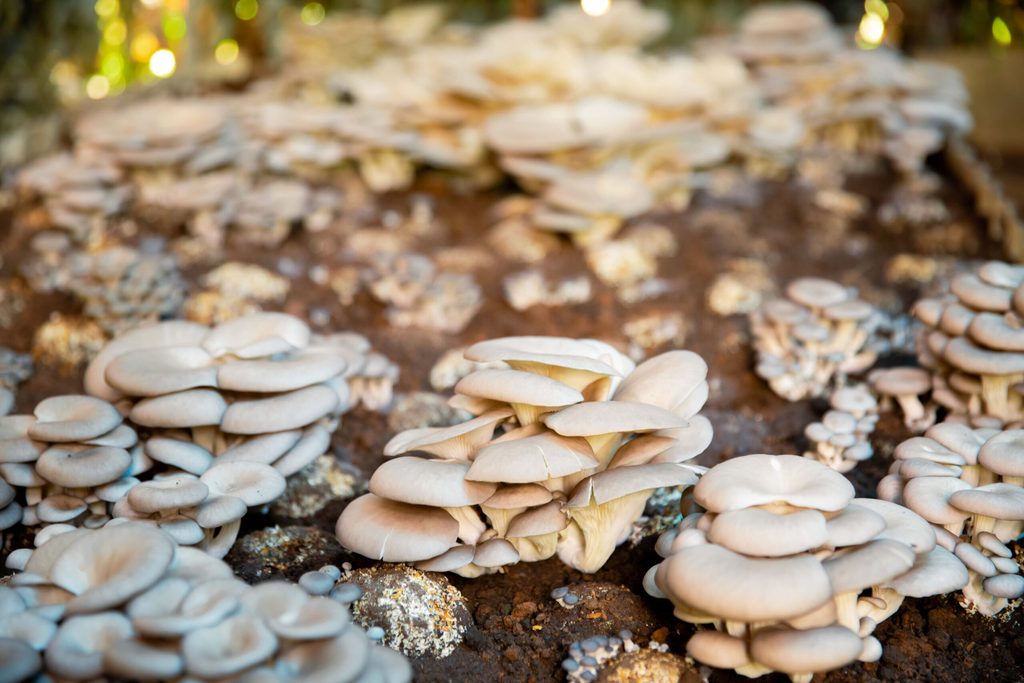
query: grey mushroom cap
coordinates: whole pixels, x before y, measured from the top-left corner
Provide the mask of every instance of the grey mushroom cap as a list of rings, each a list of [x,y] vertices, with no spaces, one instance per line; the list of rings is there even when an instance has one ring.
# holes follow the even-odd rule
[[[613,400],[581,403],[544,416],[543,421],[550,429],[564,436],[592,436],[611,433],[641,432],[684,427],[689,425],[685,419],[657,406],[639,403]]]
[[[440,555],[456,545],[460,523],[443,509],[411,505],[387,500],[370,493],[353,500],[343,511],[336,524],[336,534],[341,544],[348,549],[373,559],[389,562],[414,562],[426,560]]]
[[[750,654],[754,660],[776,671],[793,674],[827,671],[856,661],[860,655],[863,645],[858,634],[842,626],[835,625],[803,630],[776,628],[768,628],[758,632],[750,644]]]
[[[132,463],[131,455],[123,448],[97,447],[80,450],[72,450],[59,446],[55,446],[46,450],[40,457],[35,466],[37,472],[49,482],[69,488],[94,487],[110,483],[125,475]]]
[[[431,460],[410,456],[402,456],[385,462],[374,472],[369,483],[371,493],[390,500],[412,504],[439,507],[458,507],[480,504],[496,492],[497,484],[465,480],[470,465],[458,462]]]
[[[966,566],[949,551],[937,546],[927,553],[919,554],[912,569],[888,581],[885,585],[908,597],[922,598],[951,592],[961,589],[967,584],[969,577]]]
[[[222,323],[213,329],[202,341],[202,347],[215,357],[231,354],[244,359],[256,358],[289,351],[307,346],[310,340],[311,333],[307,325],[299,319],[283,313],[269,312],[262,312],[241,317]]]
[[[193,475],[177,474],[139,483],[128,492],[127,499],[132,508],[141,513],[150,514],[162,511],[191,507],[200,504],[207,498],[209,491],[208,486]]]
[[[544,432],[533,436],[494,442],[480,449],[477,453],[465,476],[472,481],[515,483],[540,482],[577,473],[584,470],[597,467],[599,463],[593,458],[593,450],[584,439],[566,437],[550,432]]]
[[[825,559],[822,564],[830,579],[833,589],[837,593],[857,593],[866,588],[884,583],[910,570],[915,561],[915,554],[911,548],[905,544],[894,540],[879,539],[851,549],[846,552]]]
[[[983,349],[975,345],[965,337],[957,337],[949,342],[945,347],[943,355],[948,362],[960,369],[970,373],[995,376],[1012,375],[1024,373],[1024,353],[1004,351],[991,351]]]
[[[110,386],[126,395],[136,397],[150,397],[198,388],[217,388],[217,369],[211,356],[203,349],[197,346],[183,346],[139,349],[127,352],[113,359],[106,367],[105,380]]]
[[[790,455],[755,454],[729,459],[717,465],[704,474],[693,490],[696,500],[709,511],[722,512],[776,502],[784,502],[797,507],[806,507],[826,511],[839,511],[854,498],[854,488],[843,475],[811,459]]]
[[[42,667],[42,659],[38,653],[21,640],[5,637],[0,637],[0,660],[4,665],[0,669],[0,683],[18,683],[32,678]]]
[[[245,670],[272,656],[277,648],[278,640],[261,619],[254,619],[248,615],[237,615],[224,620],[217,625],[192,631],[183,638],[181,648],[187,673],[200,678],[222,678]]]
[[[332,413],[339,405],[338,393],[323,384],[319,384],[263,399],[237,401],[228,406],[223,416],[220,428],[225,432],[235,434],[257,434],[290,430],[306,426]]]
[[[28,427],[27,434],[31,439],[53,443],[83,441],[99,437],[111,431],[121,423],[122,419],[116,408],[106,401],[89,396],[78,395],[48,397],[36,405],[34,412],[37,421]]]
[[[178,651],[177,644],[159,644],[134,638],[130,638],[121,641],[105,652],[103,662],[105,671],[114,676],[127,680],[169,680],[180,676],[184,669],[184,662]]]
[[[208,498],[198,505],[194,512],[193,517],[200,527],[207,529],[218,528],[239,520],[244,516],[248,508],[245,501],[232,495],[220,495]]]
[[[219,392],[209,389],[193,389],[185,391],[144,399],[134,405],[130,413],[130,419],[137,424],[148,427],[173,428],[186,428],[219,425],[223,418],[228,407],[226,402]]]
[[[240,461],[213,465],[199,479],[209,488],[211,495],[229,495],[240,499],[251,507],[271,502],[282,495],[286,486],[285,478],[272,467],[258,463]]]
[[[214,460],[212,454],[204,448],[194,443],[166,437],[151,437],[146,442],[144,447],[147,455],[154,460],[196,475],[200,475],[208,469]]]

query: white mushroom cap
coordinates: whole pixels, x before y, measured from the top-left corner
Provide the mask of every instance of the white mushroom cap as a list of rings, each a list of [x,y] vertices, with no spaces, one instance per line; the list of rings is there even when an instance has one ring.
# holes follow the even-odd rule
[[[915,554],[910,547],[898,541],[886,539],[878,539],[825,559],[822,564],[829,576],[833,589],[837,593],[857,593],[866,588],[884,583],[910,570],[915,563]]]
[[[112,675],[124,680],[169,680],[177,678],[183,673],[184,663],[176,643],[156,643],[135,638],[130,638],[119,642],[105,652],[103,662],[104,670]]]
[[[517,563],[520,558],[519,552],[510,542],[502,538],[492,538],[477,545],[474,554],[473,563],[483,568],[494,568]]]
[[[655,405],[684,418],[691,418],[699,411],[707,399],[708,387],[706,380],[708,368],[706,363],[698,354],[688,351],[670,351],[654,357],[640,364],[619,386],[614,395],[615,401],[627,401]]]
[[[500,509],[511,509],[532,507],[545,504],[552,500],[555,495],[543,485],[532,483],[527,484],[515,484],[500,487],[492,496],[481,504],[485,507]]]
[[[185,391],[141,400],[132,407],[129,418],[137,424],[148,427],[175,428],[186,428],[219,425],[228,407],[226,402],[219,392],[208,389],[193,389]]]
[[[902,595],[918,598],[952,592],[963,588],[969,580],[968,573],[962,562],[946,549],[936,546],[930,551],[918,555],[912,569],[885,583]]]
[[[786,288],[786,293],[789,298],[800,304],[811,308],[820,309],[843,302],[850,298],[849,293],[845,287],[833,281],[825,279],[808,277],[792,281]]]
[[[119,605],[155,583],[169,568],[175,556],[175,544],[167,535],[152,527],[129,523],[99,529],[90,533],[76,536],[53,562],[48,575],[53,584],[76,595],[65,605],[68,614],[98,611]],[[57,536],[51,543],[63,537]]]
[[[410,456],[403,456],[384,462],[373,474],[369,483],[371,493],[390,500],[412,504],[454,508],[482,503],[494,493],[497,487],[494,483],[467,481],[466,475],[470,467],[467,463],[431,460]]]
[[[193,475],[183,474],[175,474],[140,483],[127,492],[127,500],[134,510],[145,514],[190,507],[198,505],[206,499],[209,493],[208,486]]]
[[[384,455],[391,456],[414,451],[422,451],[434,454],[447,459],[456,459],[467,460],[482,445],[490,440],[498,424],[512,416],[513,410],[506,408],[487,412],[477,417],[450,427],[409,429],[398,434],[385,445]]]
[[[47,648],[45,655],[47,671],[62,678],[73,680],[89,680],[98,677],[104,672],[103,661],[105,652],[133,634],[129,620],[118,612],[104,612],[97,614],[72,617],[62,624]]]
[[[79,488],[99,486],[117,480],[127,472],[132,463],[131,455],[122,448],[98,447],[75,450],[55,446],[46,450],[35,464],[36,471],[49,482],[69,488]]]
[[[327,353],[298,353],[281,359],[267,360],[234,361],[223,364],[217,370],[217,382],[219,387],[226,390],[249,392],[274,392],[291,391],[323,382],[344,372],[347,364],[343,356]]]
[[[31,679],[42,667],[42,658],[31,647],[20,640],[6,637],[0,637],[0,660],[5,664],[0,671],[0,683],[18,683],[22,681]]]
[[[915,396],[925,393],[931,389],[931,376],[929,372],[921,368],[911,367],[899,367],[880,370],[872,373],[872,384],[875,390],[881,394],[892,396]]]
[[[204,448],[190,441],[183,441],[178,439],[163,437],[151,437],[146,442],[144,448],[147,455],[156,461],[193,474],[199,475],[206,471],[213,462],[213,455]]]
[[[254,619],[249,615],[241,614],[229,618],[214,626],[198,629],[186,635],[182,641],[182,650],[187,674],[201,678],[220,678],[241,672],[272,656],[277,650],[278,640],[261,619]]]
[[[552,500],[546,504],[529,509],[515,516],[509,524],[505,535],[510,538],[529,537],[557,532],[562,530],[568,526],[569,520],[567,516],[562,510],[562,503],[557,500]]]
[[[1007,477],[1024,477],[1024,430],[1016,429],[1003,431],[990,438],[981,448],[978,454],[977,462],[994,473]]]
[[[585,479],[579,483],[566,504],[567,508],[576,508],[588,506],[592,501],[599,505],[642,491],[669,486],[690,486],[698,479],[693,469],[685,465],[674,463],[661,463],[627,467],[619,467],[603,471]]]
[[[304,347],[309,344],[311,333],[307,325],[299,319],[286,314],[273,312],[261,312],[227,321],[213,328],[200,344],[214,357],[218,357],[229,354],[245,359],[267,356]]]
[[[778,557],[800,553],[820,547],[829,540],[825,516],[815,510],[802,510],[783,515],[755,508],[725,511],[715,516],[707,533],[708,540],[729,549],[749,556]]]
[[[459,532],[459,523],[443,509],[411,505],[387,500],[370,493],[354,500],[343,511],[336,524],[336,534],[341,544],[348,549],[373,559],[389,562],[413,562],[430,559],[445,552],[456,545]]]
[[[663,429],[686,427],[688,424],[686,420],[662,408],[648,404],[615,400],[580,403],[543,417],[543,422],[552,430],[564,436],[593,436],[602,434],[653,431]]]
[[[710,512],[721,512],[777,502],[783,502],[798,507],[814,508],[823,511],[839,511],[854,498],[854,488],[844,476],[820,463],[800,456],[755,454],[730,459],[715,466],[705,474],[694,488],[695,499]]]
[[[485,368],[471,373],[458,382],[454,389],[456,393],[473,397],[502,401],[507,403],[546,407],[557,407],[569,405],[583,401],[583,395],[577,390],[561,382],[542,375],[517,370]]]
[[[687,653],[701,663],[718,668],[727,669],[736,669],[750,664],[746,641],[716,630],[697,631],[686,644]]]
[[[885,529],[874,538],[881,539],[892,539],[910,546],[917,555],[929,552],[936,544],[934,528],[930,525],[918,514],[904,506],[882,500],[862,498],[858,498],[853,502],[857,507],[865,509],[882,517],[885,522]]]
[[[235,434],[256,434],[289,430],[304,427],[334,412],[339,403],[339,396],[334,390],[324,384],[320,384],[262,399],[237,401],[228,406],[223,416],[220,428],[225,432]]]
[[[480,449],[464,477],[472,481],[515,483],[543,482],[549,479],[571,475],[584,470],[597,467],[599,463],[593,458],[593,450],[585,440],[560,436],[546,431],[539,434],[516,439],[497,441]]]
[[[842,626],[836,625],[804,630],[769,628],[756,632],[750,646],[750,652],[752,659],[776,671],[793,674],[827,671],[854,662],[859,658],[863,646],[858,634]]]
[[[34,412],[37,421],[28,427],[27,434],[31,439],[53,443],[83,441],[102,436],[118,426],[122,419],[116,408],[104,400],[82,395],[68,395],[47,398],[36,405]]]
[[[197,388],[217,387],[217,369],[211,356],[203,349],[197,346],[147,348],[126,352],[111,360],[105,371],[105,381],[116,390],[130,396],[149,397]]]
[[[475,546],[459,544],[453,547],[436,557],[425,560],[416,564],[416,568],[422,571],[447,572],[461,569],[472,562],[475,552]]]
[[[214,465],[199,478],[209,489],[211,496],[230,496],[240,499],[247,505],[251,507],[271,502],[282,495],[286,486],[285,478],[272,467],[258,463],[240,461]]]

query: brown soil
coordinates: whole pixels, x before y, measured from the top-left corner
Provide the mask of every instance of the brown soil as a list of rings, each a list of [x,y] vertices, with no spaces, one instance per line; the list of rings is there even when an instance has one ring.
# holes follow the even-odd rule
[[[549,334],[599,338],[624,344],[623,322],[649,313],[682,312],[690,328],[685,346],[702,354],[711,367],[712,394],[705,412],[715,425],[715,441],[700,462],[710,466],[724,457],[755,452],[802,452],[802,428],[819,414],[820,406],[806,402],[790,404],[775,396],[754,376],[744,316],[717,316],[707,307],[707,287],[732,258],[761,260],[777,285],[801,275],[824,275],[860,287],[865,297],[880,304],[908,306],[918,294],[918,286],[887,282],[884,269],[892,256],[902,253],[979,257],[999,256],[995,247],[985,247],[967,198],[952,186],[943,191],[961,230],[935,230],[908,236],[890,235],[868,218],[855,222],[846,232],[833,230],[811,206],[803,191],[772,182],[759,190],[759,201],[743,206],[699,198],[686,213],[650,217],[669,226],[680,240],[679,254],[660,262],[660,275],[671,282],[670,294],[627,307],[610,290],[598,284],[592,302],[567,308],[535,307],[523,313],[514,312],[501,298],[501,277],[524,266],[499,260],[497,266],[474,273],[485,290],[486,304],[464,332],[456,335],[388,328],[381,307],[362,292],[351,307],[341,306],[329,288],[305,280],[294,283],[285,310],[302,316],[316,305],[331,311],[331,328],[359,330],[403,369],[399,390],[429,390],[427,375],[432,364],[446,349],[481,339],[511,334]],[[643,644],[656,632],[679,654],[693,628],[673,618],[670,603],[647,596],[640,586],[645,571],[657,561],[651,537],[634,547],[623,545],[599,573],[586,577],[554,560],[516,566],[504,573],[471,580],[451,578],[466,597],[475,625],[457,651],[443,660],[414,660],[418,681],[547,681],[563,679],[559,666],[570,643],[587,636],[630,629]],[[876,630],[885,652],[879,664],[855,665],[818,678],[825,681],[1024,681],[1024,620],[1017,611],[999,622],[965,612],[952,597],[907,601],[899,613]],[[438,245],[481,245],[490,223],[487,211],[500,193],[454,196],[428,179],[417,189],[437,194],[438,214],[446,228],[422,247],[427,251]],[[389,435],[386,417],[359,410],[346,417],[334,443],[337,454],[368,476],[381,461],[380,452]],[[893,446],[908,435],[898,419],[886,417],[874,437],[877,456],[850,474],[859,495],[870,496],[889,464]],[[77,305],[67,296],[34,297],[13,328],[0,331],[0,342],[21,351],[30,350],[33,331],[55,310],[74,312]],[[282,249],[233,248],[228,256],[273,267],[279,257],[289,256],[305,266],[335,263],[333,252],[312,252],[307,235],[294,235]],[[46,395],[79,391],[81,379],[43,367],[18,392],[18,410],[25,411]],[[297,574],[315,567],[308,561],[260,566],[259,553],[231,553],[237,568],[247,578]],[[246,532],[278,524],[305,524],[332,535],[335,518],[347,501],[334,501],[313,518],[300,520],[249,515]],[[5,254],[1,276],[13,274],[25,239],[9,215],[0,215],[0,252]],[[567,245],[543,266],[550,273],[565,276],[586,272],[580,253]],[[879,206],[892,179],[866,176],[850,185]],[[365,567],[370,563],[321,541],[314,555]],[[574,609],[563,608],[549,597],[551,589],[571,584],[582,599]],[[746,681],[731,672],[714,671],[710,681]],[[388,196],[383,203],[404,208],[406,195]],[[25,537],[13,536],[11,544],[26,543]]]

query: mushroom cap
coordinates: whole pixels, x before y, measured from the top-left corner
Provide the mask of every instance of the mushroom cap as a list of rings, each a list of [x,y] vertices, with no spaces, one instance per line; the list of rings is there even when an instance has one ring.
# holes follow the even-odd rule
[[[828,535],[825,516],[815,510],[801,510],[788,514],[778,514],[755,507],[724,512],[715,516],[707,533],[708,541],[748,556],[777,557],[800,553],[820,547],[828,541]]]
[[[1024,330],[1010,323],[1005,316],[991,313],[980,313],[974,316],[967,331],[972,340],[987,348],[1005,351],[1018,352],[1024,351]]]
[[[301,320],[288,314],[273,312],[261,312],[229,320],[214,327],[202,341],[202,345],[212,356],[217,357],[231,354],[243,359],[249,359],[272,355],[304,347],[309,344],[311,335],[309,327]]]
[[[853,503],[858,507],[866,509],[882,517],[885,521],[885,529],[873,538],[880,539],[892,539],[909,545],[916,554],[928,553],[935,545],[935,530],[929,523],[918,514],[907,507],[883,500],[862,498],[856,498]]]
[[[199,505],[207,498],[209,491],[208,486],[193,475],[177,474],[139,483],[128,492],[127,499],[132,508],[140,513],[149,514]]]
[[[148,427],[171,428],[186,428],[219,425],[228,407],[226,402],[219,392],[209,389],[194,389],[141,400],[132,407],[129,418],[136,424]]]
[[[519,552],[510,542],[502,538],[492,538],[477,545],[474,554],[473,563],[483,568],[494,568],[517,563],[520,558]]]
[[[38,653],[22,640],[6,637],[0,637],[0,660],[4,665],[0,671],[0,683],[18,683],[32,678],[42,668],[42,659]]]
[[[821,278],[806,277],[792,281],[786,288],[786,295],[792,300],[809,308],[820,309],[843,302],[850,298],[848,290],[843,286],[833,281]]]
[[[330,446],[331,434],[326,428],[317,423],[306,428],[302,433],[302,437],[298,443],[276,461],[273,466],[285,477],[291,476],[327,452]]]
[[[61,678],[73,680],[90,680],[100,676],[103,672],[103,658],[106,651],[133,634],[129,620],[119,612],[103,612],[101,613],[73,617],[63,622],[46,649],[45,658],[47,671]]]
[[[925,393],[931,389],[931,376],[929,372],[921,368],[911,367],[900,367],[881,370],[872,373],[872,384],[875,390],[881,394],[892,396],[915,396]]]
[[[985,350],[975,345],[965,337],[957,337],[947,344],[943,352],[943,357],[951,364],[960,369],[970,373],[995,376],[1013,375],[1024,373],[1024,353]]]
[[[543,505],[531,508],[515,516],[509,524],[505,536],[512,538],[535,536],[558,532],[566,528],[569,523],[568,516],[563,512],[561,501],[553,500]]]
[[[132,464],[131,455],[125,449],[108,447],[97,447],[75,450],[62,447],[58,445],[45,450],[34,466],[36,471],[49,482],[63,487],[74,488],[94,487],[110,483],[122,477]]]
[[[660,354],[640,364],[619,386],[614,395],[615,400],[654,405],[684,418],[690,418],[700,410],[707,398],[708,388],[706,380],[708,369],[706,362],[698,354],[688,351],[678,350]]]
[[[36,405],[34,413],[37,420],[28,427],[27,435],[34,440],[54,443],[83,441],[99,437],[111,431],[121,423],[122,419],[116,408],[105,400],[83,395],[66,395],[47,398]]]
[[[254,586],[243,593],[240,601],[243,607],[266,620],[270,629],[280,636],[294,640],[306,640],[328,638],[339,635],[350,622],[348,610],[339,602],[323,597],[311,597],[297,585],[280,581],[271,581]]]
[[[559,381],[542,375],[518,370],[485,368],[471,373],[459,381],[453,389],[456,393],[473,397],[495,400],[513,404],[521,404],[545,407],[559,407],[581,402],[585,399],[581,392]]]
[[[960,301],[976,310],[983,311],[1004,312],[1010,310],[1013,292],[1013,288],[990,285],[972,273],[963,273],[954,277],[950,284],[950,290]]]
[[[1024,521],[1024,489],[1017,485],[1001,483],[994,483],[973,488],[969,487],[954,491],[948,498],[949,504],[957,510],[964,513],[1010,521]]]
[[[614,369],[618,375],[625,375],[633,370],[634,364],[630,359],[613,347],[605,343],[590,339],[578,339],[563,337],[539,336],[512,336],[479,342],[468,347],[464,352],[464,357],[468,360],[479,362],[491,362],[524,360],[529,356],[535,354],[559,357],[568,356],[594,359],[606,366]]]
[[[757,632],[750,643],[750,653],[753,660],[776,671],[795,674],[826,671],[844,666],[857,660],[861,653],[863,645],[858,634],[842,626],[835,625],[802,630],[771,627]]]
[[[176,545],[166,534],[150,526],[131,523],[102,528],[76,537],[53,562],[48,575],[53,584],[75,595],[66,605],[67,614],[95,612],[117,606],[152,585],[164,575],[174,559]]]
[[[870,318],[875,312],[875,307],[864,301],[857,299],[851,299],[834,304],[826,307],[823,313],[827,319],[838,322],[847,321],[860,321]]]
[[[422,571],[446,572],[458,570],[472,562],[475,552],[475,546],[469,545],[456,545],[438,556],[417,563],[416,568]]]
[[[830,406],[835,409],[857,414],[874,411],[878,406],[877,402],[872,394],[863,387],[856,386],[852,387],[841,387],[833,391],[829,398]]]
[[[580,403],[546,415],[542,419],[548,428],[564,436],[592,436],[610,433],[627,433],[653,431],[663,429],[686,427],[688,423],[685,419],[657,406],[641,403],[612,400]]]
[[[553,493],[543,485],[532,483],[525,484],[513,484],[500,487],[492,496],[482,503],[482,506],[497,509],[509,509],[533,507],[545,504],[553,499]]]
[[[581,471],[597,467],[599,463],[593,458],[593,450],[584,439],[567,437],[546,431],[539,434],[522,438],[494,442],[480,449],[464,477],[472,481],[511,483],[543,482],[549,479],[575,474]]]
[[[932,438],[926,437],[913,437],[898,444],[893,453],[894,459],[900,461],[914,459],[924,459],[944,465],[961,466],[967,464],[965,457],[959,453],[952,451]]]
[[[743,622],[781,620],[806,614],[832,599],[832,590],[828,575],[818,560],[810,555],[798,555],[775,559],[751,559],[714,544],[686,546],[664,561],[659,574],[665,578],[663,588],[667,594],[693,608],[718,618]]]
[[[470,445],[484,443],[489,440],[498,424],[512,416],[514,412],[509,407],[486,412],[473,419],[448,427],[410,429],[399,433],[384,446],[384,456],[392,456],[413,451],[422,451],[443,456],[449,451],[446,447],[451,441],[460,439],[467,440]],[[464,449],[458,449],[461,453]]]
[[[1015,599],[1024,594],[1024,577],[1018,574],[1003,574],[987,578],[983,581],[983,587],[986,592],[998,598]]]
[[[672,463],[660,463],[610,469],[596,474],[581,481],[574,490],[565,506],[570,508],[587,507],[592,501],[599,505],[642,491],[669,486],[690,486],[697,480],[697,475],[692,468],[682,464]]]
[[[271,502],[282,495],[286,486],[285,478],[272,467],[258,463],[240,461],[216,464],[200,476],[200,481],[208,487],[211,496],[232,496],[242,500],[246,505],[252,507]]]
[[[1001,476],[1014,477],[1024,477],[1024,430],[1017,429],[1003,431],[990,438],[981,448],[978,453],[977,462],[989,470]]]
[[[301,441],[302,431],[294,429],[285,431],[261,434],[246,438],[226,451],[217,456],[216,462],[220,463],[240,461],[255,462],[271,465]]]
[[[178,652],[177,644],[157,644],[135,638],[130,638],[121,641],[104,653],[103,663],[105,672],[124,680],[174,680],[184,672],[184,661]]]
[[[112,360],[124,353],[138,349],[197,345],[208,334],[209,328],[189,321],[173,320],[135,329],[118,336],[106,344],[88,366],[85,372],[83,380],[85,390],[89,394],[108,401],[114,401],[123,398],[123,394],[109,385],[105,378],[106,368]]]
[[[827,544],[837,548],[862,544],[874,538],[884,531],[886,527],[886,520],[882,516],[866,507],[854,502],[848,505],[835,516],[826,521]]]
[[[210,627],[198,629],[187,634],[182,641],[181,648],[187,674],[201,678],[220,678],[244,671],[271,657],[277,649],[278,640],[261,619],[253,619],[251,615],[239,614]]]
[[[885,583],[903,596],[920,598],[952,592],[963,588],[969,580],[968,572],[962,562],[946,549],[936,546],[929,551],[918,555],[912,569]]]
[[[970,515],[953,504],[952,495],[972,488],[969,484],[958,479],[949,477],[918,477],[906,482],[902,493],[904,504],[909,508],[929,522],[940,525],[955,524],[964,520]]]
[[[217,369],[211,356],[199,346],[145,348],[126,352],[116,357],[106,366],[105,379],[108,385],[128,396],[151,397],[197,388],[212,388],[217,386]]]
[[[323,382],[344,372],[348,364],[341,355],[325,353],[297,353],[280,359],[235,361],[225,363],[217,369],[217,382],[221,389],[246,392],[275,392],[290,391]]]
[[[370,492],[383,498],[404,503],[437,507],[459,507],[479,504],[486,500],[495,492],[497,484],[467,480],[466,475],[470,467],[467,463],[423,459],[412,456],[401,456],[385,462],[374,472],[369,482]]]
[[[778,502],[784,502],[796,507],[814,508],[823,511],[837,511],[846,506],[854,497],[854,488],[844,476],[820,463],[800,456],[756,454],[729,459],[715,466],[705,473],[694,489],[695,500],[711,512],[722,512]]]
[[[233,495],[219,495],[209,497],[196,507],[193,517],[201,528],[210,529],[221,527],[241,519],[247,511],[248,507],[243,500]]]
[[[990,435],[982,430],[971,429],[968,425],[946,421],[934,425],[927,430],[924,435],[959,455],[964,459],[964,463],[951,463],[954,464],[975,464],[981,447],[985,444]],[[936,460],[932,456],[928,459]]]
[[[343,511],[336,524],[336,534],[340,543],[346,548],[370,558],[390,562],[413,562],[425,560],[438,556],[456,545],[460,525],[452,516],[442,509],[407,504],[388,500],[370,493],[355,499]]]
[[[212,454],[204,448],[194,443],[166,437],[151,437],[146,442],[144,448],[147,455],[156,461],[199,476],[208,469],[214,460]]]
[[[334,390],[324,384],[318,384],[268,398],[237,401],[228,406],[224,413],[220,428],[225,432],[235,434],[257,434],[282,431],[304,427],[332,413],[339,406],[339,396]]]
[[[911,569],[915,561],[915,552],[904,543],[889,539],[878,539],[827,558],[821,563],[828,574],[835,593],[858,593],[862,590],[872,586],[881,585]]]
[[[0,463],[23,463],[35,461],[43,450],[44,444],[32,440],[27,436],[28,429],[37,419],[31,415],[6,415],[0,417]]]
[[[705,630],[694,633],[686,645],[686,650],[688,654],[701,663],[717,668],[728,669],[736,669],[750,664],[746,641],[716,630]]]

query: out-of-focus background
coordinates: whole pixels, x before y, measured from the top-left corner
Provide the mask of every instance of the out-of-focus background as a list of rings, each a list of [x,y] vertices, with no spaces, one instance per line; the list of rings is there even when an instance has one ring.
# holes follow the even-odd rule
[[[355,61],[373,52],[375,24],[361,23],[352,10],[374,17],[399,12],[415,4],[393,0],[332,1],[272,0],[5,0],[0,3],[0,158],[2,167],[51,145],[59,130],[56,111],[157,87],[186,92],[238,87],[295,59],[322,64]],[[1024,127],[1019,126],[1024,102],[1024,0],[828,0],[822,3],[840,24],[847,25],[863,50],[889,44],[914,55],[950,63],[964,71],[972,95],[976,125],[973,140],[989,156],[1024,154]],[[696,36],[728,31],[757,0],[650,0],[644,4],[669,12],[673,28],[655,48],[686,47]],[[438,3],[452,20],[475,23],[517,16],[537,16],[562,3],[555,0],[456,0]],[[603,13],[614,0],[573,0],[589,13]]]

